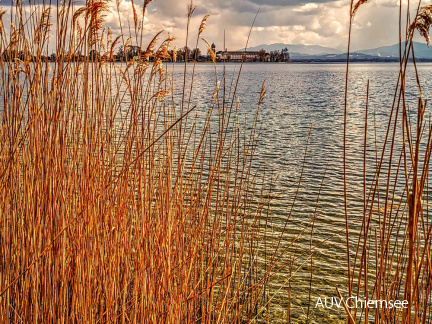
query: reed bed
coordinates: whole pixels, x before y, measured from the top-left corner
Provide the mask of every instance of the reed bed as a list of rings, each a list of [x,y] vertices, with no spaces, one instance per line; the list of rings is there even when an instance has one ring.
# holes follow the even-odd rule
[[[344,175],[347,269],[347,279],[346,296],[356,296],[363,300],[399,300],[408,302],[408,308],[392,308],[384,306],[369,308],[353,303],[346,303],[345,308],[348,323],[431,323],[431,261],[430,257],[431,239],[431,217],[429,211],[429,173],[432,144],[430,114],[427,109],[428,102],[422,95],[422,89],[415,57],[413,41],[414,33],[419,32],[429,46],[429,28],[432,21],[431,6],[421,7],[420,1],[415,8],[414,18],[410,16],[411,8],[409,2],[405,14],[401,2],[399,17],[400,67],[392,105],[389,109],[388,125],[383,138],[376,138],[376,132],[370,130],[371,117],[368,105],[369,81],[366,87],[365,100],[363,170],[363,217],[359,220],[349,215],[346,179],[347,175],[346,158],[347,154],[346,131],[349,126],[346,118],[349,108],[347,93],[349,85],[349,43],[348,47],[345,102],[344,143]],[[408,75],[413,74],[418,93],[417,107],[410,106],[406,93]],[[357,2],[351,1],[350,27],[352,26],[356,13],[367,1],[361,0]],[[375,167],[367,167],[367,160],[375,154]],[[376,148],[370,152],[368,143],[372,140]],[[360,225],[361,229],[358,233],[352,228]]]
[[[256,166],[254,158],[258,141],[258,114],[266,93],[263,82],[255,115],[245,119],[239,111],[236,91],[242,68],[234,80],[218,79],[214,54],[206,41],[215,69],[213,95],[207,107],[197,107],[193,100],[195,65],[184,62],[182,80],[172,78],[171,71],[180,65],[165,62],[177,56],[171,35],[161,32],[145,45],[144,20],[149,0],[139,7],[132,1],[133,24],[126,27],[120,18],[118,1],[114,13],[105,0],[92,0],[77,8],[69,1],[55,5],[17,2],[6,11],[0,9],[0,144],[0,323],[32,322],[51,323],[81,322],[96,323],[120,322],[159,323],[232,323],[295,322],[299,317],[292,313],[292,279],[298,271],[310,272],[309,295],[301,322],[311,323],[321,319],[315,309],[313,273],[319,261],[314,259],[315,248],[323,243],[314,238],[314,227],[318,221],[321,189],[326,184],[323,174],[313,215],[300,226],[293,222],[292,216],[302,184],[309,149],[306,142],[299,178],[284,223],[273,223],[271,207],[277,175]],[[350,214],[346,180],[348,173],[346,132],[348,128],[349,42],[348,46],[343,143],[344,191],[345,243],[339,247],[346,252],[346,285],[336,290],[340,295],[389,300],[409,300],[408,310],[361,309],[347,303],[341,317],[344,323],[429,323],[431,319],[431,282],[430,237],[432,226],[429,215],[429,165],[432,148],[432,133],[414,57],[413,36],[417,30],[428,40],[432,8],[419,6],[413,21],[407,16],[405,42],[401,42],[400,70],[385,138],[379,139],[372,135],[367,88],[365,99],[363,186],[364,208],[360,219]],[[405,96],[408,65],[413,65],[419,92],[418,106],[412,111]],[[191,1],[188,11],[186,42],[199,46],[209,16],[204,16],[193,40],[189,25],[196,8]],[[106,14],[118,15],[121,33],[115,36],[103,23]],[[114,57],[120,46],[124,49],[140,48],[139,57],[125,56],[124,62],[115,62]],[[351,2],[351,26],[357,13],[367,1]],[[272,304],[277,300],[283,307],[283,316],[278,318]],[[289,235],[289,227],[298,226],[297,235]],[[365,162],[375,155],[373,167]],[[48,59],[54,43],[56,55]],[[369,142],[374,141],[375,150],[370,151]],[[174,91],[179,82],[181,93]]]
[[[256,185],[257,174],[252,168],[256,141],[255,124],[243,123],[237,112],[235,89],[228,91],[224,81],[215,80],[215,90],[210,107],[196,107],[191,101],[194,81],[187,78],[189,66],[186,62],[181,97],[174,96],[174,83],[165,60],[171,47],[172,37],[161,32],[144,48],[143,26],[148,0],[138,9],[132,1],[134,25],[118,36],[104,27],[104,16],[111,13],[104,0],[91,0],[81,7],[75,7],[70,0],[57,5],[17,3],[2,13],[0,52],[1,97],[0,148],[0,323],[32,322],[49,323],[83,322],[90,323],[126,322],[151,323],[236,323],[257,320],[266,301],[263,292],[269,274],[257,267],[257,245],[268,208],[264,188]],[[131,45],[143,48],[140,59],[127,57],[123,63],[114,63],[113,56],[120,45],[125,49]],[[265,94],[264,86],[257,100],[257,112]],[[197,42],[204,30],[207,15],[199,28]],[[53,43],[56,55],[49,61],[49,48]],[[191,2],[188,13],[188,30],[194,7]]]

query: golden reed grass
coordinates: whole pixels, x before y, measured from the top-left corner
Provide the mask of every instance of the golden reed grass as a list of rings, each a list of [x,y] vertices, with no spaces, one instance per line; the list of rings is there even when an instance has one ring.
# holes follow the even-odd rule
[[[14,4],[7,12],[0,9],[0,108],[0,323],[30,322],[53,323],[77,322],[202,323],[243,323],[272,321],[270,304],[277,298],[288,300],[286,321],[291,321],[291,278],[306,261],[302,260],[298,269],[290,250],[296,240],[310,229],[310,243],[297,259],[310,258],[310,282],[307,321],[313,318],[312,274],[314,265],[313,233],[319,198],[311,221],[287,244],[285,234],[300,189],[307,153],[306,145],[302,168],[294,198],[282,230],[275,236],[269,216],[271,194],[257,184],[258,177],[265,183],[270,180],[253,169],[256,142],[256,115],[251,125],[242,123],[238,114],[237,79],[227,88],[225,78],[218,80],[215,65],[215,91],[205,112],[192,103],[194,66],[191,73],[185,61],[181,95],[174,96],[174,83],[165,60],[178,55],[170,35],[160,42],[161,31],[144,47],[144,18],[149,0],[145,0],[140,11],[132,1],[133,26],[127,34],[119,12],[120,2],[116,2],[121,33],[117,36],[103,26],[109,7],[105,0],[91,0],[79,9],[67,1],[58,6]],[[348,282],[345,292],[370,299],[407,299],[411,303],[409,311],[354,309],[344,305],[347,321],[354,323],[429,323],[431,283],[430,237],[432,226],[428,218],[428,172],[432,143],[432,131],[424,115],[426,105],[417,73],[412,39],[416,29],[429,41],[430,7],[419,7],[416,18],[407,24],[405,45],[401,50],[400,71],[384,143],[374,170],[367,170],[368,108],[368,86],[366,96],[364,139],[364,211],[359,234],[349,229],[353,221],[348,214],[348,199],[345,193],[345,220]],[[417,114],[412,118],[405,96],[405,80],[408,64],[414,65],[419,93]],[[132,45],[142,48],[140,60],[126,55],[123,63],[114,63],[114,53],[121,45],[124,51],[133,51]],[[273,275],[288,270],[284,283],[274,290],[270,283]],[[351,2],[351,26],[356,13],[366,1]],[[399,177],[405,181],[404,196],[395,196]],[[187,38],[195,7],[191,1],[188,10]],[[204,16],[197,33],[196,47],[209,17]],[[345,92],[344,147],[346,139],[348,100]],[[264,101],[265,89],[263,84],[256,111]],[[53,43],[57,55],[47,60]],[[346,91],[348,87],[349,60],[347,61]],[[214,65],[215,55],[206,41]],[[346,178],[346,153],[344,149],[344,174]],[[10,17],[9,26],[4,24],[6,16]]]
[[[252,165],[256,141],[255,127],[240,123],[235,108],[215,94],[213,106],[199,112],[186,95],[186,68],[182,99],[175,98],[169,72],[165,63],[172,39],[171,35],[159,44],[162,33],[157,34],[137,59],[126,56],[126,62],[114,63],[113,54],[120,44],[125,51],[143,43],[142,21],[149,1],[145,1],[141,14],[132,2],[134,26],[130,34],[123,33],[116,35],[103,27],[108,8],[106,0],[90,0],[84,7],[74,8],[71,2],[64,2],[57,7],[43,4],[25,6],[19,2],[10,7],[11,26],[0,25],[1,121],[0,126],[0,323],[28,322],[51,323],[82,322],[88,323],[129,322],[145,323],[242,322],[257,316],[265,299],[262,292],[268,275],[257,270],[256,242],[259,238],[261,216],[266,215],[267,201],[253,197],[260,189],[255,186],[255,176]],[[49,62],[49,47],[55,44],[55,54]],[[198,38],[204,31],[207,15],[198,30]],[[195,7],[191,4],[188,14],[190,20]],[[264,96],[264,89],[257,101],[260,105]]]
[[[376,163],[374,168],[367,167],[366,160],[370,158],[368,151],[368,114],[369,80],[367,84],[364,130],[363,174],[363,184],[364,208],[361,229],[358,234],[348,228],[357,222],[347,216],[346,166],[344,161],[346,233],[348,283],[347,288],[349,295],[375,300],[408,300],[409,307],[402,309],[381,307],[377,309],[359,308],[352,304],[345,308],[348,323],[431,323],[431,293],[432,265],[430,253],[432,229],[429,212],[429,166],[432,147],[432,128],[425,115],[427,102],[422,95],[422,88],[415,58],[413,37],[416,30],[429,42],[429,28],[432,22],[431,7],[427,6],[422,8],[419,1],[414,20],[410,22],[410,7],[408,2],[406,18],[404,23],[402,1],[399,14],[400,66],[392,105],[389,110],[389,117],[385,137],[380,139],[374,138],[375,146],[378,140],[383,144],[381,149],[377,149],[371,154],[376,154]],[[418,90],[418,101],[417,108],[412,110],[406,94],[407,76],[410,64],[414,73],[415,86]],[[345,116],[344,129],[348,128],[347,119],[348,101],[347,96],[349,60],[349,43],[348,46],[345,100]],[[354,17],[360,6],[368,1],[361,0],[355,3],[351,1],[350,35]],[[346,153],[346,136],[344,131],[344,160]],[[353,246],[349,241],[356,237],[357,244]],[[405,33],[401,30],[406,26]]]

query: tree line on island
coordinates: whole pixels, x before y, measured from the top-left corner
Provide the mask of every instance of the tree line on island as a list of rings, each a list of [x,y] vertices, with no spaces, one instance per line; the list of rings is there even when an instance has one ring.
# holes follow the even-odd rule
[[[102,54],[95,49],[90,50],[87,56],[80,53],[53,53],[49,55],[41,55],[40,59],[49,61],[53,61],[70,59],[73,61],[115,61],[122,62],[136,60],[141,60],[144,56],[147,61],[153,61],[155,53],[148,54],[138,46],[126,45],[128,46],[119,46],[115,54],[109,52]],[[239,61],[252,62],[290,62],[290,55],[287,47],[283,49],[267,52],[263,49],[256,51],[227,51],[229,50],[214,52],[213,55],[216,62],[235,62]],[[178,49],[167,50],[163,60],[167,62],[183,62],[187,59],[188,62],[212,62],[211,48],[208,50],[207,55],[204,55],[199,48],[192,49],[186,46]],[[29,51],[18,51],[8,48],[3,51],[2,55],[3,61],[14,61],[16,58],[22,61],[35,61],[35,56]]]

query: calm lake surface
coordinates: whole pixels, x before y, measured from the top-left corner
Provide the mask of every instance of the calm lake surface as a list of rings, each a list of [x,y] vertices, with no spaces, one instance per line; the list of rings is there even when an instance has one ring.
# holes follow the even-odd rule
[[[293,320],[303,322],[308,309],[311,262],[307,255],[311,238],[311,226],[308,226],[315,215],[312,243],[314,247],[310,317],[317,322],[336,322],[344,316],[343,310],[332,311],[315,309],[317,297],[336,296],[336,287],[346,292],[346,259],[343,198],[343,170],[342,166],[344,89],[346,64],[267,64],[258,63],[243,65],[235,101],[240,100],[240,111],[251,115],[255,112],[263,80],[267,93],[259,118],[260,136],[256,159],[258,167],[273,172],[275,185],[271,219],[275,236],[282,230],[288,217],[290,218],[284,240],[286,246],[299,236],[289,249],[281,265],[288,264],[294,255],[296,259],[291,269],[291,308]],[[370,186],[383,143],[398,77],[399,65],[392,63],[351,64],[349,78],[347,152],[348,206],[352,236],[351,247],[354,251],[363,213],[363,148],[367,82],[370,81],[367,150],[367,182]],[[193,102],[204,112],[210,104],[216,81],[213,64],[196,64]],[[280,314],[280,322],[286,322],[287,297],[289,272],[285,269],[275,280],[271,290],[273,314]],[[432,64],[418,64],[424,100],[430,98],[432,93]],[[417,107],[418,91],[415,83],[414,72],[412,67],[407,74],[407,101],[414,113]],[[240,64],[226,64],[227,88],[236,79]],[[292,207],[302,169],[302,165],[309,131],[312,126],[302,179],[294,207]],[[174,80],[183,76],[183,67],[176,63],[174,71]],[[399,198],[403,192],[404,183],[402,178],[395,193]],[[222,80],[223,64],[217,64],[218,79]],[[380,188],[385,188],[386,177],[383,175]],[[384,206],[384,197],[380,197],[379,203]],[[396,144],[398,158],[401,146]]]

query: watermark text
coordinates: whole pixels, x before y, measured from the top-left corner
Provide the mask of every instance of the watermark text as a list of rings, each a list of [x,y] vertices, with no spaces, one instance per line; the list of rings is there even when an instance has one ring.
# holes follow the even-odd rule
[[[344,307],[344,303],[348,308],[352,309],[356,308],[359,309],[370,308],[374,309],[381,308],[394,309],[392,308],[399,309],[408,308],[408,300],[376,300],[372,299],[360,298],[356,296],[353,296],[348,298],[330,297],[318,297],[317,302],[316,300],[315,308],[328,308],[328,309]]]

